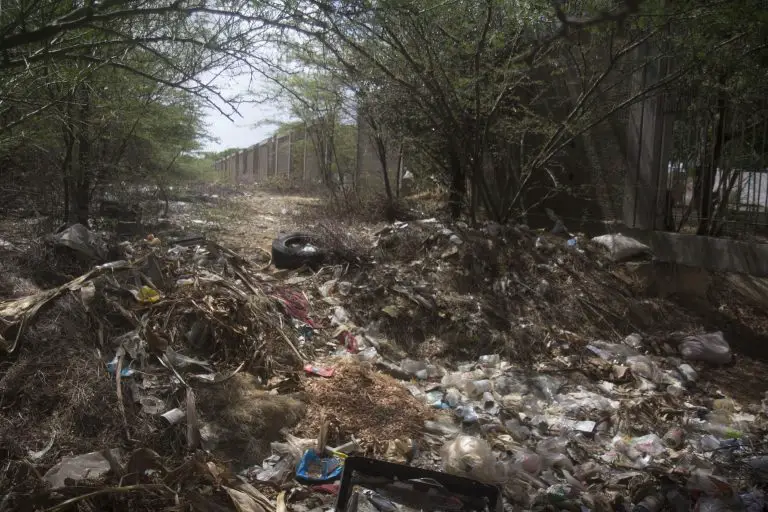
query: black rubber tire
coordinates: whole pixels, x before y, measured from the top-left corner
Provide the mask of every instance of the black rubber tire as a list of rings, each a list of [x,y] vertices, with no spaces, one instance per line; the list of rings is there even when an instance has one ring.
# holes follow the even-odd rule
[[[318,246],[315,238],[308,234],[300,233],[291,233],[279,236],[272,242],[272,264],[279,269],[295,269],[305,265],[314,268],[318,268],[324,262],[327,252]],[[311,244],[318,249],[316,252],[306,253],[301,251],[307,244]]]

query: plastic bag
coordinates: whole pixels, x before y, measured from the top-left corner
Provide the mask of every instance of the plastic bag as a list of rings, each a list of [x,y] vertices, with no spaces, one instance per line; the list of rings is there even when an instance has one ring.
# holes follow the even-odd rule
[[[629,445],[641,453],[653,456],[657,456],[665,452],[666,448],[662,440],[654,433],[632,439]]]
[[[457,475],[464,476],[488,483],[494,483],[499,481],[499,476],[496,471],[497,467],[496,461],[490,447],[486,441],[472,436],[462,435],[444,445],[441,451],[444,471]]]
[[[555,396],[563,386],[563,381],[555,377],[545,374],[541,374],[531,379],[531,382],[535,389],[539,391],[542,397],[550,401],[554,400]]]
[[[541,471],[543,466],[542,456],[536,453],[524,452],[524,451],[517,454],[515,458],[515,463],[521,467],[524,472],[534,475],[538,475]]]
[[[627,345],[596,340],[590,343],[586,348],[603,359],[611,362],[622,363],[629,357],[638,355],[637,350]]]
[[[517,374],[511,373],[513,374],[505,374],[498,377],[493,380],[493,385],[494,391],[501,395],[516,394],[525,395],[530,391],[524,375]]]
[[[730,362],[732,357],[729,343],[724,339],[722,331],[700,335],[694,335],[686,337],[681,343],[679,347],[679,351],[683,358],[694,361],[702,361],[715,364],[726,364]]]
[[[315,449],[308,449],[303,455],[296,469],[296,479],[301,482],[306,483],[326,483],[338,479],[341,475],[343,468],[343,460],[335,456],[327,457],[318,455]]]
[[[448,388],[445,394],[444,401],[451,407],[457,407],[463,400],[462,396],[459,390],[455,388]]]
[[[621,234],[607,234],[592,238],[592,242],[602,246],[608,250],[609,256],[613,261],[623,261],[642,254],[646,254],[651,252],[651,248],[635,239],[626,236]]]
[[[611,400],[599,394],[587,391],[578,391],[568,394],[558,395],[555,399],[558,404],[566,415],[572,417],[587,416],[592,412],[596,411],[603,412],[611,412],[618,409],[619,405],[619,401]]]
[[[400,364],[401,369],[407,373],[418,378],[423,379],[427,379],[427,363],[421,361],[417,361],[409,359],[404,359]]]
[[[626,362],[635,376],[643,377],[657,384],[658,384],[664,381],[664,375],[660,369],[650,357],[642,355],[635,356],[627,357]]]

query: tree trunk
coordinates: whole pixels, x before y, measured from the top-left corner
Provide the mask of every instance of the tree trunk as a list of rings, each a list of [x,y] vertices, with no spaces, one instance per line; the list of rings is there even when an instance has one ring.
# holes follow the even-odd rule
[[[374,138],[381,167],[385,190],[388,202],[392,204],[393,198],[393,193],[387,167],[388,161],[387,163],[386,147],[381,136],[377,134]]]
[[[701,201],[699,215],[699,225],[697,231],[697,235],[704,235],[709,234],[710,228],[714,220],[712,217],[714,210],[713,192],[716,174],[719,162],[722,155],[724,137],[726,110],[726,94],[723,90],[719,93],[717,102],[718,120],[714,135],[711,163],[702,162],[701,185]],[[724,85],[724,77],[720,82]]]
[[[453,220],[457,220],[460,218],[463,206],[463,202],[466,196],[466,177],[461,165],[461,161],[459,156],[453,149],[449,153],[449,170],[451,179],[449,189],[449,203],[450,213]]]
[[[72,163],[75,140],[74,133],[75,129],[72,117],[72,106],[71,97],[66,100],[67,104],[67,108],[63,125],[63,134],[65,146],[65,153],[61,168],[62,172],[63,198],[63,223],[68,224],[71,217],[71,206],[70,197],[71,191]]]
[[[402,182],[404,167],[404,146],[402,141],[399,146],[398,154],[397,169],[396,181],[395,194],[398,199],[401,194]]]
[[[90,208],[91,176],[90,161],[91,143],[88,131],[88,127],[90,110],[90,97],[88,89],[84,86],[82,90],[81,98],[80,117],[80,126],[77,137],[78,141],[78,164],[79,174],[74,193],[74,203],[77,222],[87,226],[89,218]]]

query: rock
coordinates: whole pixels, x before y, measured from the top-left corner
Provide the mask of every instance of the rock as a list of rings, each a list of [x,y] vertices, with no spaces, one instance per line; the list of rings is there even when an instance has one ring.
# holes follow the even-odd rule
[[[65,457],[58,463],[49,469],[43,476],[43,480],[49,484],[52,489],[59,489],[65,487],[67,479],[78,481],[88,479],[99,479],[106,475],[111,469],[110,465],[106,458],[99,452],[93,452],[72,457]],[[118,460],[123,456],[119,449],[113,449],[109,451],[115,459]]]

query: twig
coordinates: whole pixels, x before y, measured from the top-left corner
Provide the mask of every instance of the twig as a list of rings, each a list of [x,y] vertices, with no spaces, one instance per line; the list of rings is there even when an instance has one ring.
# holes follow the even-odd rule
[[[277,329],[280,334],[293,351],[297,356],[301,362],[306,362],[307,359],[306,359],[296,347],[294,344],[281,329]]]
[[[54,512],[63,510],[74,504],[89,498],[105,494],[118,493],[124,493],[145,490],[160,490],[167,491],[168,489],[165,485],[159,484],[141,484],[137,485],[134,485],[122,487],[109,487],[100,489],[93,492],[78,496],[67,500],[54,506],[44,510],[43,512]]]
[[[118,358],[116,370],[116,388],[118,407],[122,417],[126,437],[127,441],[131,439],[125,410],[122,392],[121,378],[122,378],[121,374],[123,366],[125,354],[122,352]]]
[[[32,471],[41,483],[44,481],[42,476],[37,469],[28,459],[24,458],[25,459],[21,459]]]

